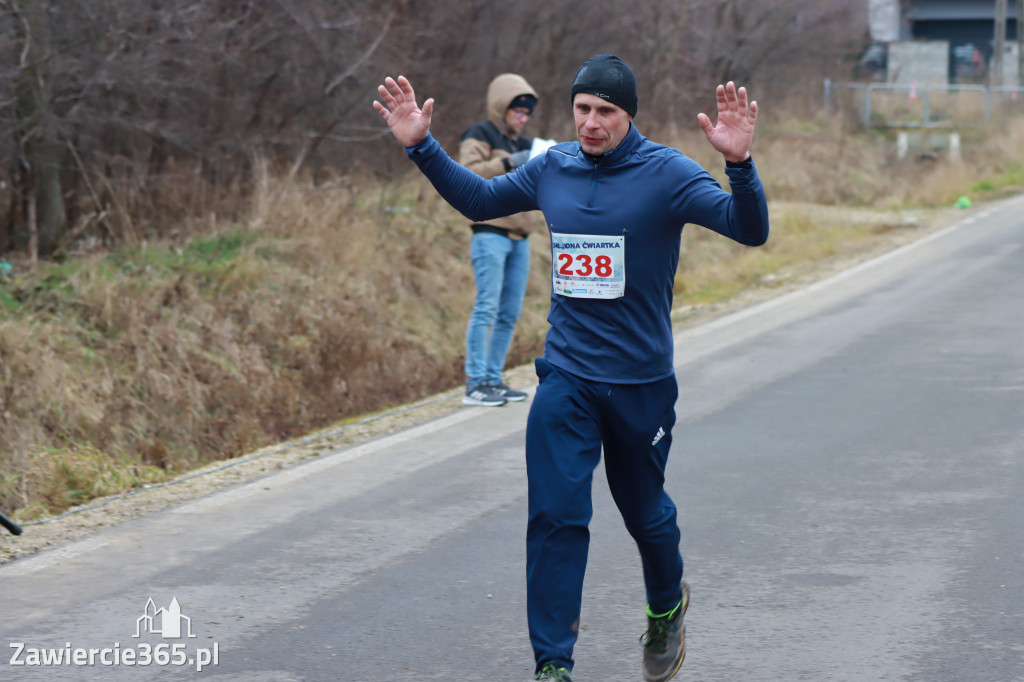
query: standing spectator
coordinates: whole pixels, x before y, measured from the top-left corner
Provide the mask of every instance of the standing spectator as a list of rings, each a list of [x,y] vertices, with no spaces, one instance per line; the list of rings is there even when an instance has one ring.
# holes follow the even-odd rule
[[[476,285],[476,296],[466,333],[466,393],[462,402],[467,405],[501,406],[510,401],[524,401],[527,394],[509,387],[501,380],[506,357],[521,310],[530,266],[530,247],[528,236],[537,227],[537,219],[529,212],[472,223],[471,255]],[[461,137],[458,160],[463,166],[488,179],[514,170],[528,161],[532,140],[521,133],[532,114],[537,101],[536,92],[522,76],[506,72],[494,78],[488,88],[486,102],[487,119],[473,124]]]

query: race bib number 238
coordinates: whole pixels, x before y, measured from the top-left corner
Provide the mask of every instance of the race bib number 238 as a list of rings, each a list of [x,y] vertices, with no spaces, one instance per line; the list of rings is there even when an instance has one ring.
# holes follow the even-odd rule
[[[554,293],[569,297],[611,299],[622,297],[625,291],[624,236],[605,236],[562,234],[551,232],[552,254],[552,285]]]

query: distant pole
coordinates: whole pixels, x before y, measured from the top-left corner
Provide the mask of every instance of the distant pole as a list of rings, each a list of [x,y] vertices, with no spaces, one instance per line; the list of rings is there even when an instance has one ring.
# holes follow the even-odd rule
[[[1016,28],[1018,65],[1017,76],[1017,86],[1024,86],[1024,0],[1017,0],[1016,5]]]
[[[989,80],[990,85],[998,86],[1003,84],[1003,58],[1005,50],[1007,0],[995,0],[994,43],[994,52],[992,62],[992,73]]]

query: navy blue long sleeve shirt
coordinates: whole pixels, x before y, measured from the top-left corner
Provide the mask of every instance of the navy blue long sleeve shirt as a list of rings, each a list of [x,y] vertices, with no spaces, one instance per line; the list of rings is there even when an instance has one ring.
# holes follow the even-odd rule
[[[576,235],[622,237],[625,271],[623,296],[611,299],[577,298],[552,289],[544,358],[554,365],[583,378],[610,383],[642,383],[662,379],[673,373],[672,299],[674,276],[678,265],[682,228],[688,223],[703,226],[743,244],[757,247],[766,241],[769,230],[768,204],[755,168],[726,168],[732,192],[726,192],[703,168],[677,150],[650,142],[633,126],[618,147],[597,160],[583,153],[578,142],[560,143],[513,172],[486,180],[453,162],[432,136],[405,150],[446,201],[472,221],[483,221],[527,210],[541,210],[553,238]]]

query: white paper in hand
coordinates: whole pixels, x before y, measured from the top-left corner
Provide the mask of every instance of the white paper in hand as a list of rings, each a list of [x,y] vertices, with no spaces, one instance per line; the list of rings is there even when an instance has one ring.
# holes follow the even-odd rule
[[[532,159],[546,152],[551,147],[558,143],[553,139],[533,138],[529,158]]]

